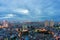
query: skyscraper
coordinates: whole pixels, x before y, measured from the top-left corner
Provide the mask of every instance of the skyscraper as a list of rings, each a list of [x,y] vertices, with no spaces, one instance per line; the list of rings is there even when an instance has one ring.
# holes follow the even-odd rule
[[[8,27],[8,22],[5,20],[3,20],[3,27]]]
[[[54,26],[54,22],[51,18],[50,23],[50,27],[53,27]]]
[[[47,19],[45,22],[45,27],[49,26],[49,21]]]

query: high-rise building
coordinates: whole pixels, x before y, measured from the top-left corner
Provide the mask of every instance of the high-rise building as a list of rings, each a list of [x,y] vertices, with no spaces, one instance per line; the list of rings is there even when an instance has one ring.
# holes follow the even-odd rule
[[[50,20],[50,27],[53,27],[54,25],[54,21],[52,20]]]
[[[45,27],[49,26],[49,21],[47,19],[45,22]]]
[[[24,30],[27,29],[27,25],[22,25],[22,29]]]
[[[3,20],[3,27],[8,27],[8,22],[5,20]]]
[[[0,27],[1,28],[2,28],[1,24]]]
[[[59,21],[58,26],[60,26],[60,22]]]

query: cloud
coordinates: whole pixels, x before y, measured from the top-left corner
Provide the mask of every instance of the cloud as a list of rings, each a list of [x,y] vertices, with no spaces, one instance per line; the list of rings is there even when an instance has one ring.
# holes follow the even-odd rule
[[[6,11],[8,9],[4,7],[0,7],[0,13],[2,11]]]
[[[12,18],[16,15],[13,14],[8,14],[0,18],[1,19]]]
[[[18,0],[18,1],[17,0],[0,0],[0,12],[2,11],[2,12],[5,12],[8,11],[8,13],[3,13],[3,15],[5,14],[8,14],[0,18],[14,18],[15,16],[14,14],[16,14],[18,16],[18,19],[17,19],[17,17],[16,18],[17,20],[19,19],[19,20],[24,20],[24,19],[26,20],[29,19],[30,20],[31,19],[32,20],[32,19],[35,20],[36,19],[36,20],[45,19],[47,18],[48,19],[48,18],[54,18],[54,16],[58,16],[58,15],[60,16],[60,5],[59,4],[60,4],[60,2],[58,2],[58,0],[56,1],[56,0]],[[0,13],[1,15],[2,13]],[[10,13],[12,13],[11,15]],[[22,16],[21,14],[23,14]],[[57,14],[59,14],[57,15]],[[21,19],[20,19],[21,18]]]
[[[29,10],[28,9],[24,9],[16,8],[18,9],[14,9],[11,11],[21,14],[28,15],[29,14]]]
[[[11,18],[15,16],[12,14],[8,14],[3,18]]]

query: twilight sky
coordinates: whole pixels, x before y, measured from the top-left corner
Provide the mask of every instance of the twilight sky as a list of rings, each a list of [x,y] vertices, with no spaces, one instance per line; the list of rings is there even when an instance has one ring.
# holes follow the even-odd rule
[[[4,19],[9,20],[23,21],[39,21],[48,20],[52,19],[56,21],[60,21],[60,0],[0,0],[0,20],[6,20]]]

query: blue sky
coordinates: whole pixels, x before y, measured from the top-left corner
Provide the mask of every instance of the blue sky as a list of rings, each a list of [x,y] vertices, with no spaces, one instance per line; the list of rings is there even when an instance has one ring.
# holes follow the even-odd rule
[[[23,21],[37,21],[48,20],[52,19],[56,21],[60,21],[60,0],[0,0],[0,20],[10,20]]]

